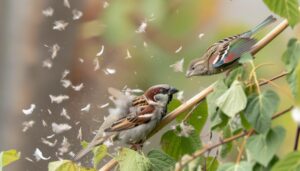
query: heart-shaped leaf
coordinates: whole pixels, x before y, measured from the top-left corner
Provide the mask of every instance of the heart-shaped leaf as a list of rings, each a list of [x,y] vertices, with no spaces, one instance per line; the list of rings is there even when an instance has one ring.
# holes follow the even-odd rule
[[[270,128],[271,124],[271,120],[272,114],[274,114],[276,111],[279,104],[279,97],[274,91],[270,90],[265,90],[267,91],[262,92],[262,94],[256,95],[258,94],[253,94],[248,97],[248,104],[245,110],[245,111],[244,115],[248,121],[254,128],[257,132],[262,133],[263,133],[267,132]]]
[[[262,134],[251,136],[247,141],[246,147],[249,151],[250,154],[253,159],[254,160],[259,163],[266,167],[267,167],[269,163],[272,159],[279,148],[280,146],[283,142],[285,135],[285,130],[281,127],[277,127],[272,129],[266,134]]]
[[[247,98],[242,85],[239,81],[234,81],[229,89],[222,95],[217,99],[216,104],[227,116],[232,117],[233,117],[238,113],[244,109],[245,109],[247,102]]]

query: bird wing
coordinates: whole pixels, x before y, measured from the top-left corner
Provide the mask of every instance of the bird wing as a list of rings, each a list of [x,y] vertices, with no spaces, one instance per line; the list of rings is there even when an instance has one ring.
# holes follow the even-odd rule
[[[212,64],[214,68],[222,67],[223,66],[229,64],[233,62],[242,56],[243,53],[250,51],[254,44],[257,42],[256,39],[249,37],[245,37],[238,35],[239,36],[235,36],[224,39],[223,40],[219,42],[219,52],[216,57]]]
[[[148,105],[140,108],[142,109],[137,113],[132,113],[130,114],[126,117],[120,119],[112,124],[109,128],[105,129],[105,132],[112,132],[126,130],[132,128],[133,128],[139,125],[144,124],[150,121],[154,114],[155,107],[152,105]]]

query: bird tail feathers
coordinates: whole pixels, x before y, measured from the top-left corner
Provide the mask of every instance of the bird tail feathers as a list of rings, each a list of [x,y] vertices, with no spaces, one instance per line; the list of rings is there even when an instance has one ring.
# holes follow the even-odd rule
[[[89,143],[87,147],[78,152],[76,156],[74,158],[75,161],[78,161],[79,160],[91,151],[93,150],[93,148],[104,143],[106,140],[110,139],[114,139],[116,136],[116,134],[114,134],[100,138],[97,140],[93,140]]]
[[[250,29],[251,35],[253,35],[255,34],[270,24],[276,21],[276,18],[271,15],[268,17],[263,21],[251,30]]]

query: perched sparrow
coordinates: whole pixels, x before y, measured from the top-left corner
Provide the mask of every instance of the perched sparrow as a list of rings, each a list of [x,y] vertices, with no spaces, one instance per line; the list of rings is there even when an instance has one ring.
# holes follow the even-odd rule
[[[135,97],[130,95],[125,95],[121,92],[115,89],[110,88],[109,91],[115,98],[114,102],[117,108],[109,109],[109,115],[99,129],[98,132],[93,139],[86,148],[79,152],[74,159],[77,160],[84,156],[96,146],[101,144],[105,141],[109,139],[119,140],[123,143],[131,144],[134,145],[142,143],[150,132],[152,131],[166,113],[168,104],[172,99],[173,94],[179,91],[178,90],[165,84],[157,85],[149,88],[143,95]]]
[[[277,20],[272,16],[270,16],[261,23],[251,30],[241,34],[234,36],[228,37],[210,46],[202,57],[192,61],[189,66],[186,73],[186,77],[189,77],[199,75],[206,75],[217,74],[227,69],[228,69],[236,64],[238,59],[246,52],[250,52],[253,47],[257,41],[257,40],[253,38],[253,35],[268,25]]]

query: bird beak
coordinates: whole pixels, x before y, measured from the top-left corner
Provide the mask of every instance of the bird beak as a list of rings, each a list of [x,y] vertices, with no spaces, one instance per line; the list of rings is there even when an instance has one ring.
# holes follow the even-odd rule
[[[192,71],[188,70],[187,71],[185,76],[188,78],[192,76]]]
[[[168,94],[171,95],[172,95],[178,92],[179,90],[173,87],[172,86],[169,90]]]

